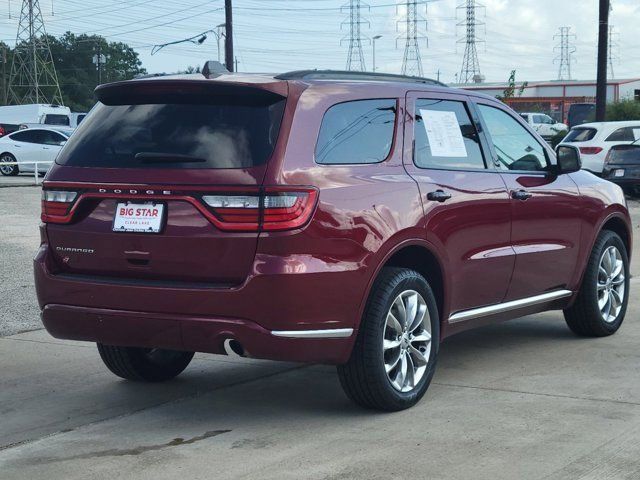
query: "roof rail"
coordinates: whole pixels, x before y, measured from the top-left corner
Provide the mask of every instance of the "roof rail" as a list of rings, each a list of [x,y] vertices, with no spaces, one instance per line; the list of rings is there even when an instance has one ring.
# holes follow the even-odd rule
[[[418,77],[401,75],[395,74],[351,71],[329,70],[302,70],[283,73],[273,77],[280,80],[319,80],[317,79],[337,80],[383,81],[398,82],[420,83],[430,85],[448,87],[443,83],[433,79]]]

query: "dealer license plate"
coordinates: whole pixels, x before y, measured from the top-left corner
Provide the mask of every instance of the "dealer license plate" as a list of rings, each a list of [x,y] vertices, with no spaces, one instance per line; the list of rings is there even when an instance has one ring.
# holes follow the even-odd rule
[[[120,232],[158,233],[162,230],[165,205],[152,203],[131,203],[127,202],[117,204],[113,225],[113,232]]]

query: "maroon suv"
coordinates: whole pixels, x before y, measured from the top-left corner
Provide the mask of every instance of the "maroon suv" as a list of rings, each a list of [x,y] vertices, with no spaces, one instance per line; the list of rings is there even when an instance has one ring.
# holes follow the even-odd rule
[[[257,358],[336,364],[344,390],[356,403],[376,409],[399,410],[415,404],[429,387],[442,339],[465,329],[548,310],[563,309],[568,326],[580,336],[612,335],[623,322],[629,294],[630,220],[621,188],[580,169],[579,151],[565,146],[556,153],[515,113],[494,98],[446,87],[431,80],[368,74],[304,71],[275,76],[213,73],[143,79],[100,86],[96,92],[99,102],[67,143],[43,184],[42,243],[35,261],[36,287],[45,327],[56,338],[97,342],[100,355],[110,371],[125,379],[149,381],[169,380],[184,370],[196,352],[239,354]]]

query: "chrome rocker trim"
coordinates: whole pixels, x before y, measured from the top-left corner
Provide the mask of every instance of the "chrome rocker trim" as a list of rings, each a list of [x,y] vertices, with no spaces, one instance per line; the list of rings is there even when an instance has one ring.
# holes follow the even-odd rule
[[[521,308],[527,307],[546,302],[571,296],[573,292],[566,290],[559,290],[535,296],[507,302],[458,312],[449,316],[448,323],[456,323],[487,316]]]
[[[275,331],[271,331],[272,335],[277,337],[296,338],[349,338],[353,333],[353,328],[345,328],[343,329],[334,329],[312,330]]]

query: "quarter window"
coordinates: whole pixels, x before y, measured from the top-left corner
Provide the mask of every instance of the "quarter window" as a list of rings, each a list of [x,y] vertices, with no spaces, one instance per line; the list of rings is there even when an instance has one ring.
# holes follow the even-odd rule
[[[500,109],[484,105],[478,105],[480,111],[494,146],[497,155],[498,167],[503,170],[518,171],[543,171],[547,169],[548,163],[544,148],[539,144],[535,137],[510,115]]]
[[[386,159],[390,154],[394,136],[396,116],[396,99],[378,99],[353,101],[334,105],[325,113],[320,131],[315,153],[317,164],[364,164],[377,163]]]
[[[416,106],[414,139],[415,137],[414,162],[417,167],[424,168],[459,169],[482,169],[486,167],[480,145],[478,134],[463,102],[431,99],[418,99]]]
[[[624,142],[625,141],[633,142],[640,139],[640,126],[636,127],[629,127],[621,128],[615,131],[610,135],[606,139],[607,142],[620,141]]]

